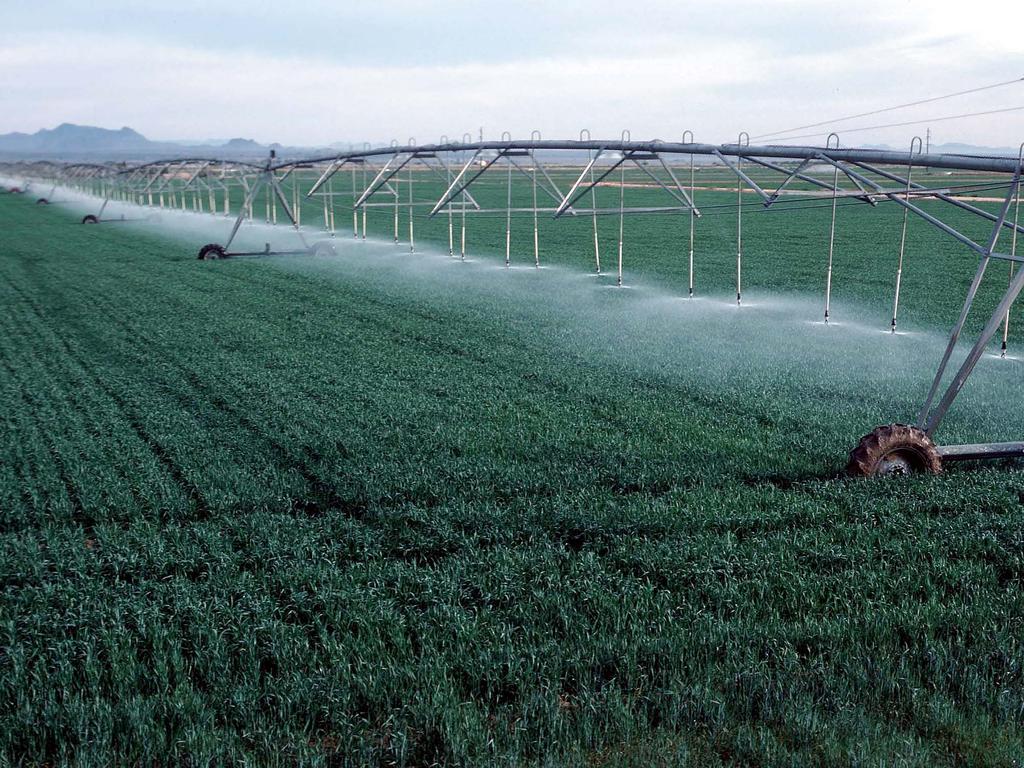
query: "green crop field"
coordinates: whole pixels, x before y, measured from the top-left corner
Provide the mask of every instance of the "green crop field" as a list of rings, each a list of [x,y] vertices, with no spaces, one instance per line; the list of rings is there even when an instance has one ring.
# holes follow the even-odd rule
[[[468,217],[469,264],[447,256],[447,217],[416,221],[417,253],[391,243],[391,210],[372,209],[366,243],[351,238],[350,198],[337,199],[337,255],[195,261],[199,245],[223,240],[230,224],[222,217],[165,214],[159,228],[132,222],[80,226],[81,209],[0,196],[0,529],[3,535],[0,678],[0,765],[154,765],[1012,765],[1024,759],[1024,476],[1013,463],[954,467],[942,476],[864,481],[842,476],[847,451],[876,424],[914,419],[977,259],[923,222],[911,220],[900,335],[887,334],[901,216],[892,206],[841,205],[836,246],[832,326],[822,324],[828,208],[745,215],[744,304],[735,308],[735,193],[710,190],[698,197],[697,299],[685,300],[687,216],[637,216],[625,221],[624,289],[593,272],[591,219],[541,220],[541,270],[533,269],[532,218],[514,218],[512,267],[504,270],[504,215]],[[1015,408],[1022,363],[985,357],[938,435],[943,441],[1021,438],[1024,420]],[[997,264],[968,329],[976,332],[1007,279]],[[602,266],[614,272],[618,219],[601,218]],[[281,224],[247,228],[244,243],[289,242]],[[481,203],[504,205],[501,177],[478,188]],[[953,216],[951,220],[983,240],[985,225]],[[305,203],[304,222],[316,227],[320,200]],[[438,184],[423,180],[415,199],[437,198]],[[1024,325],[1010,336],[1011,355],[1024,347]],[[529,205],[530,186],[517,180],[515,199]],[[601,189],[603,207],[617,204],[617,189]]]

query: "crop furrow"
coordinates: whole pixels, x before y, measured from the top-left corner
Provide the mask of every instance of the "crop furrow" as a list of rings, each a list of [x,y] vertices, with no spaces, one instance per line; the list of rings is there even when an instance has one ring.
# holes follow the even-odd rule
[[[40,327],[46,328],[68,359],[74,361],[93,386],[112,400],[133,432],[148,448],[152,454],[174,480],[193,504],[194,511],[203,519],[209,516],[209,506],[200,489],[186,474],[162,444],[147,429],[135,410],[113,387],[109,386],[86,359],[75,350],[65,337],[55,332],[46,322],[42,311],[37,301],[16,286],[11,286],[21,295],[27,306],[31,308]]]
[[[11,381],[17,383],[24,409],[29,415],[36,434],[41,440],[56,471],[70,508],[70,516],[73,521],[81,525],[88,531],[92,529],[95,521],[86,513],[78,487],[71,477],[65,460],[51,432],[42,422],[42,415],[50,411],[44,400],[37,399],[31,394],[33,390],[32,386],[23,381],[16,371],[5,358],[0,362]],[[57,506],[51,503],[47,511],[51,511]],[[41,510],[36,510],[37,516]]]
[[[232,417],[233,421],[247,429],[251,435],[261,440],[273,455],[278,466],[296,471],[310,487],[310,498],[298,506],[304,513],[315,514],[328,509],[335,509],[355,518],[362,518],[366,511],[366,503],[342,495],[312,468],[311,463],[316,457],[309,455],[312,449],[304,445],[307,455],[303,458],[273,438],[265,428],[261,428],[243,409],[231,405],[227,400],[209,389],[197,372],[178,363],[173,356],[168,355],[166,363],[178,369],[182,378],[166,382],[172,395],[183,410],[187,411],[195,404],[195,394],[201,395],[216,409]],[[154,348],[152,340],[140,329],[130,324],[128,320],[111,312],[107,317],[128,333],[127,337],[137,342],[133,349],[141,345],[150,349]],[[123,362],[133,365],[143,365],[147,361],[137,352],[124,358]],[[189,392],[180,392],[170,387],[175,383],[180,384],[183,378],[191,388]],[[108,310],[114,308],[102,299],[98,305],[107,304]]]

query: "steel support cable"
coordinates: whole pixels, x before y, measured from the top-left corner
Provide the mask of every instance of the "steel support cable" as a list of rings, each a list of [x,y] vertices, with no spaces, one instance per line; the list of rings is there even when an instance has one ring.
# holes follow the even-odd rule
[[[1000,114],[1024,110],[1024,105],[1013,107],[943,116],[934,118],[885,124],[869,126],[855,126],[847,127],[843,126],[839,128],[844,134],[897,127],[903,127],[941,122],[972,117]],[[808,138],[812,138],[821,134],[802,134],[796,135],[775,136],[769,140],[773,141],[785,141]]]
[[[847,120],[857,119],[916,106],[980,92],[1024,82],[1024,77],[1014,79],[929,98],[837,118],[825,121],[803,125],[760,135],[752,137],[753,140],[776,137],[797,131],[829,125]]]

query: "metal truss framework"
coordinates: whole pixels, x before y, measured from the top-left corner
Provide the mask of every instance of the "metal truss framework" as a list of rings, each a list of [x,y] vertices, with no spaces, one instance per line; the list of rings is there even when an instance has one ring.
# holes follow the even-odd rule
[[[449,255],[456,256],[454,217],[461,219],[459,258],[466,259],[466,214],[503,214],[506,220],[505,265],[510,264],[512,214],[532,215],[534,264],[540,266],[538,216],[592,216],[595,268],[601,272],[597,216],[619,216],[616,283],[622,285],[623,223],[627,215],[667,213],[689,217],[689,296],[693,296],[695,220],[703,216],[696,203],[695,158],[704,156],[736,178],[736,301],[742,303],[743,193],[753,192],[765,210],[787,203],[788,186],[799,179],[829,198],[831,212],[824,317],[829,322],[837,204],[841,201],[875,206],[888,201],[901,207],[903,216],[890,329],[896,331],[909,214],[913,214],[966,247],[978,257],[977,269],[917,420],[917,427],[931,438],[1001,324],[1004,355],[1010,308],[1024,286],[1024,269],[1016,269],[1018,234],[1024,231],[1019,219],[1024,143],[1017,158],[923,153],[916,137],[908,152],[840,147],[837,135],[831,134],[825,146],[752,146],[744,133],[735,144],[712,145],[694,142],[691,131],[680,142],[632,141],[627,131],[618,140],[594,140],[586,130],[576,140],[543,140],[536,131],[529,140],[514,140],[506,133],[499,141],[443,140],[435,144],[419,145],[413,140],[300,160],[278,161],[273,152],[263,165],[205,158],[163,160],[134,166],[45,163],[0,164],[0,173],[52,184],[51,195],[59,187],[73,188],[104,200],[93,222],[100,221],[110,200],[147,206],[231,215],[232,190],[242,199],[229,235],[217,256],[246,256],[258,253],[229,251],[243,223],[254,220],[254,204],[262,190],[266,223],[277,224],[277,206],[301,239],[301,251],[261,251],[257,254],[306,252],[311,248],[301,231],[301,198],[321,197],[325,230],[335,236],[335,197],[350,197],[354,237],[366,237],[366,209],[380,207],[393,210],[395,243],[399,242],[399,208],[408,207],[408,248],[415,251],[414,212],[419,207],[429,216],[447,215]],[[1009,262],[1010,278],[1006,290],[956,373],[943,389],[948,366],[984,276],[993,260]],[[981,243],[920,206],[923,200],[940,201],[992,225],[990,235]],[[1001,180],[943,188],[925,186],[913,180],[914,169],[943,169],[998,174]],[[938,447],[944,460],[1024,455],[1024,442]],[[638,169],[665,198],[665,205],[627,206],[625,168]],[[503,172],[507,189],[505,207],[485,208],[470,191],[481,178]],[[414,200],[413,168],[445,187],[438,200]],[[969,193],[996,189],[1003,192],[998,212],[987,211],[962,198]],[[526,177],[532,191],[532,205],[513,207],[512,178]],[[778,173],[779,183],[768,191],[744,169],[744,165]],[[576,179],[564,192],[551,173],[555,164],[577,168]],[[601,185],[618,186],[618,206],[599,208],[596,193]],[[335,192],[335,181],[351,170],[351,192]],[[810,174],[812,166],[832,168],[831,180]],[[404,172],[408,196],[404,204],[399,191]],[[302,169],[313,170],[316,181],[300,179]],[[1009,232],[1009,248],[999,248],[1002,234]],[[793,202],[808,202],[806,192]]]

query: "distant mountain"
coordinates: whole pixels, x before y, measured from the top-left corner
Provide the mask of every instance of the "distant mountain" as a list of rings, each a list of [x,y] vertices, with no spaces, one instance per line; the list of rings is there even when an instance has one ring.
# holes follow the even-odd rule
[[[110,129],[64,123],[53,129],[44,129],[31,134],[17,132],[0,135],[0,155],[21,158],[119,160],[159,159],[186,156],[255,159],[264,158],[271,148],[277,149],[279,154],[302,155],[310,153],[308,149],[286,148],[276,144],[266,146],[248,138],[233,138],[225,142],[164,142],[152,141],[129,127]]]
[[[108,152],[135,151],[148,148],[152,143],[143,136],[130,128],[124,127],[119,130],[113,130],[89,126],[80,126],[68,123],[64,123],[53,129],[43,129],[33,134],[15,133],[0,135],[0,151],[23,153],[53,153],[57,154],[69,151],[80,152]]]
[[[231,151],[249,151],[258,150],[262,151],[264,148],[256,140],[241,138],[232,138],[223,144],[221,148]]]

